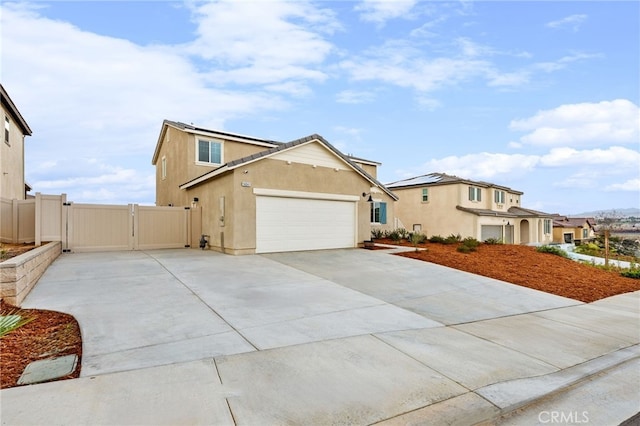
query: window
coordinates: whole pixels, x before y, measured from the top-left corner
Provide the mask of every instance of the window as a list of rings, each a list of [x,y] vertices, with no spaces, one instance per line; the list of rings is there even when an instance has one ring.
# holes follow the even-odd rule
[[[551,234],[552,230],[552,223],[550,219],[545,219],[544,222],[544,234]]]
[[[163,156],[162,158],[161,165],[162,180],[166,179],[167,173],[167,164],[166,157]]]
[[[422,202],[427,202],[428,200],[428,188],[423,188],[422,191]]]
[[[10,120],[6,115],[5,118],[5,143],[8,145],[10,145],[10,141],[9,137],[10,133]]]
[[[386,224],[386,203],[382,202],[377,202],[373,201],[375,202],[371,202],[371,223]]]
[[[222,164],[222,143],[217,141],[213,141],[202,139],[197,139],[197,161],[203,163]]]
[[[494,199],[495,203],[500,204],[504,204],[505,202],[506,197],[504,191],[496,190],[494,192]]]
[[[582,231],[582,238],[584,239],[588,238],[589,234],[589,230],[587,228],[583,228]]]
[[[481,201],[481,188],[477,187],[469,187],[469,200],[472,201]]]

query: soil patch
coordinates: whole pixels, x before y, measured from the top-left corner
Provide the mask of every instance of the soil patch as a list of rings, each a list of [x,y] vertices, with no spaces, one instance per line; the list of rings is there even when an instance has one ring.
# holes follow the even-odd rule
[[[399,253],[399,255],[433,263],[527,287],[588,303],[619,294],[640,290],[640,280],[624,277],[614,270],[609,271],[551,254],[537,252],[535,247],[514,245],[491,245],[481,244],[474,253],[462,253],[457,251],[458,244],[425,243],[418,246],[427,250]],[[394,243],[389,240],[376,241],[384,243]]]
[[[0,262],[4,261],[11,258],[15,257],[29,251],[35,248],[35,244],[33,243],[13,244],[15,243],[0,243]]]
[[[61,380],[79,377],[81,368],[82,344],[80,329],[78,324],[74,317],[69,314],[53,311],[34,309],[21,309],[20,316],[34,316],[34,320],[0,338],[0,389],[17,386],[17,381],[28,364],[34,361],[74,354],[78,356],[78,362],[75,371],[67,376],[54,380]],[[13,312],[16,308],[0,301],[0,315],[5,315]]]

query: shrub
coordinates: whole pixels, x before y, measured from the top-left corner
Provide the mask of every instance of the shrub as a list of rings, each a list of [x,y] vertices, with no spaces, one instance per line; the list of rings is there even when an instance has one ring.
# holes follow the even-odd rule
[[[457,251],[463,253],[470,253],[476,251],[476,249],[477,248],[466,245],[465,246],[464,244],[457,247]]]
[[[371,235],[372,239],[380,239],[384,237],[385,236],[385,232],[381,229],[377,228],[373,229],[372,228]]]
[[[555,255],[566,258],[569,258],[568,254],[563,250],[554,246],[545,245],[537,247],[536,251],[540,253],[546,253]]]
[[[494,245],[501,244],[503,243],[501,239],[491,238],[487,238],[489,239],[484,240],[484,243],[490,245]]]
[[[416,233],[410,233],[409,236],[409,240],[415,247],[416,245],[424,243],[427,239],[427,238],[424,234],[415,232]]]
[[[480,245],[480,242],[476,239],[472,237],[466,237],[466,238],[462,240],[462,245],[467,247],[475,249],[476,248]]]
[[[451,234],[449,236],[444,239],[444,243],[447,244],[454,244],[460,242],[462,239],[460,235],[461,234],[455,234],[457,235]]]
[[[620,275],[624,277],[636,279],[640,279],[640,268],[636,265],[632,265],[632,267],[631,268],[620,272]]]
[[[405,228],[397,228],[396,231],[400,237],[400,239],[408,239],[410,234]]]
[[[392,231],[388,232],[387,236],[392,240],[395,242],[399,242],[401,240],[401,236],[397,229]]]
[[[434,235],[428,239],[429,242],[434,243],[445,243],[445,238],[439,235]]]

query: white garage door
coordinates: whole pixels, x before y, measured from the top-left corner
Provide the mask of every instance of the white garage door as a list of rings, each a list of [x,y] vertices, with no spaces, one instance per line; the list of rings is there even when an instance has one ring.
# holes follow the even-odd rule
[[[256,196],[256,253],[262,253],[354,247],[356,243],[356,203],[351,201],[322,200],[316,199],[276,197],[270,196]]]

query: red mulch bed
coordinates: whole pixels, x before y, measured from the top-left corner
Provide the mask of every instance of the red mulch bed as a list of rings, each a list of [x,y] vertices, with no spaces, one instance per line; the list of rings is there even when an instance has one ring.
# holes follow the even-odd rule
[[[551,254],[537,252],[535,247],[515,245],[491,245],[481,244],[474,253],[462,253],[457,251],[458,244],[425,243],[418,246],[427,250],[401,253],[398,255],[438,264],[557,295],[589,303],[607,297],[640,290],[640,280],[623,277],[616,271],[609,271]],[[392,244],[392,240],[375,240],[383,243]]]

